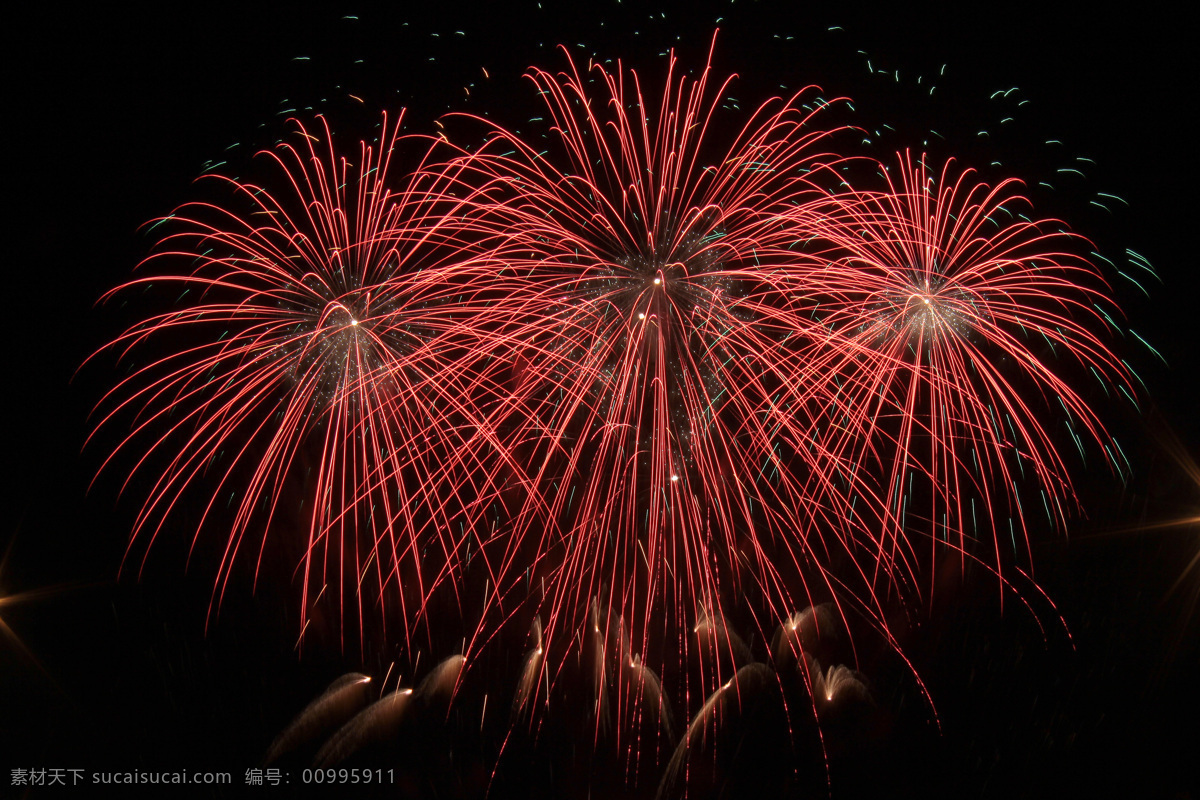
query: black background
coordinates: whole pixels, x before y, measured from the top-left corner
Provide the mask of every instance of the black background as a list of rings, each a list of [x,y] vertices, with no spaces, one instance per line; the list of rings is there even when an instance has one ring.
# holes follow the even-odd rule
[[[1161,352],[1170,368],[1133,342],[1121,351],[1148,384],[1139,411],[1117,400],[1104,412],[1134,462],[1128,486],[1094,464],[1076,477],[1088,517],[1076,520],[1067,540],[1047,536],[1034,547],[1039,580],[1065,620],[1070,638],[1045,610],[1047,639],[1017,603],[999,604],[995,584],[934,597],[906,646],[936,703],[942,732],[890,743],[861,768],[882,773],[871,786],[894,795],[973,797],[1196,797],[1199,566],[1176,582],[1200,547],[1200,527],[1146,527],[1200,513],[1200,484],[1183,476],[1161,444],[1170,429],[1193,455],[1200,454],[1196,396],[1200,359],[1195,310],[1200,288],[1195,252],[1198,174],[1192,114],[1198,87],[1190,21],[1141,7],[1110,14],[1091,4],[1021,11],[1006,4],[888,7],[743,2],[689,6],[599,2],[578,13],[559,3],[521,3],[300,9],[262,5],[249,10],[165,4],[142,10],[30,6],[8,22],[6,329],[5,516],[0,618],[11,631],[0,638],[0,795],[12,768],[221,769],[240,779],[290,717],[335,676],[352,669],[381,673],[395,654],[294,649],[298,617],[291,586],[233,586],[220,614],[206,626],[211,574],[184,562],[185,548],[168,544],[152,553],[140,581],[135,567],[118,574],[136,498],[117,501],[118,481],[103,478],[87,492],[105,448],[85,448],[89,411],[114,380],[111,361],[79,366],[129,319],[97,298],[129,275],[154,242],[140,226],[186,201],[206,161],[229,160],[231,175],[286,131],[285,118],[323,112],[365,136],[381,108],[409,107],[409,129],[432,132],[434,119],[451,110],[483,111],[519,129],[537,106],[519,77],[525,66],[557,67],[553,44],[566,43],[576,55],[616,56],[656,77],[667,46],[700,64],[719,16],[717,70],[741,74],[733,92],[747,109],[774,92],[811,83],[854,99],[859,126],[893,125],[875,152],[920,144],[929,127],[948,137],[932,147],[972,162],[1002,158],[984,177],[1029,176],[1038,210],[1065,219],[1115,261],[1129,247],[1153,262],[1163,282],[1113,283],[1130,325]],[[1088,204],[1099,190],[1129,202],[1110,214]],[[1086,181],[1055,171],[1081,155]],[[831,795],[856,793],[862,782],[834,778]],[[988,97],[1011,86],[1021,89],[1009,105]],[[922,88],[946,65],[933,99]],[[867,72],[866,60],[901,77]],[[927,720],[927,709],[891,712]]]

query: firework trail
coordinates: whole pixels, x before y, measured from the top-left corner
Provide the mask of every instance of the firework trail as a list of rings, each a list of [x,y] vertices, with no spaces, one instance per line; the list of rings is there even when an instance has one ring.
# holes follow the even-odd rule
[[[169,232],[150,262],[186,263],[189,271],[139,278],[113,291],[124,295],[159,284],[178,288],[177,308],[137,323],[108,346],[125,357],[143,359],[105,399],[98,429],[132,417],[132,431],[110,455],[142,448],[125,487],[139,474],[149,477],[148,497],[135,522],[133,539],[151,544],[194,487],[206,495],[196,534],[230,505],[235,514],[220,560],[213,598],[215,609],[243,550],[254,550],[256,581],[273,527],[288,527],[300,505],[305,539],[301,557],[303,620],[324,596],[334,619],[358,616],[390,587],[399,599],[406,638],[433,590],[452,576],[462,555],[449,531],[471,523],[458,499],[491,496],[489,467],[483,464],[468,371],[458,363],[471,348],[459,340],[471,301],[461,287],[470,282],[469,258],[447,245],[439,227],[454,203],[436,190],[439,177],[419,169],[397,181],[391,164],[402,144],[428,149],[385,117],[377,144],[362,143],[354,162],[341,155],[325,118],[314,133],[297,123],[297,137],[261,154],[274,168],[271,188],[211,175],[233,191],[221,204],[192,202],[161,222]]]

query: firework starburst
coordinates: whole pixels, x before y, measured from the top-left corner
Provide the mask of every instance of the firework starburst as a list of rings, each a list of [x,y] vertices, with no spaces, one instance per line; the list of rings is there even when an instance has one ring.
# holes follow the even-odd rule
[[[136,324],[109,346],[126,358],[141,357],[131,374],[107,396],[100,428],[132,415],[132,431],[115,451],[143,450],[130,474],[149,477],[148,498],[136,519],[134,540],[154,541],[173,512],[202,483],[198,532],[228,507],[234,512],[229,535],[221,549],[214,601],[220,600],[238,557],[249,551],[258,574],[273,529],[300,525],[304,531],[300,562],[306,615],[322,597],[335,603],[339,620],[353,607],[357,617],[389,587],[398,591],[405,631],[421,613],[432,589],[454,572],[458,545],[448,538],[455,499],[470,485],[476,500],[488,492],[487,470],[479,470],[477,441],[458,335],[461,324],[460,253],[446,248],[438,225],[450,215],[430,173],[416,169],[398,181],[392,164],[401,146],[426,148],[385,117],[377,144],[363,144],[353,161],[340,153],[326,119],[313,132],[297,124],[297,137],[261,154],[273,166],[271,188],[216,176],[233,194],[219,203],[191,203],[160,222],[169,231],[150,263],[187,266],[186,271],[138,278],[113,293],[166,284],[180,295],[176,308]]]

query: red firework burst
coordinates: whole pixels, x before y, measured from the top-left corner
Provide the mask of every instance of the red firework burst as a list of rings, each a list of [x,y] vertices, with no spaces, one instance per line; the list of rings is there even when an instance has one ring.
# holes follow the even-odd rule
[[[1094,375],[1105,393],[1110,385],[1129,387],[1130,372],[1104,342],[1107,287],[1095,267],[1077,254],[1084,243],[1055,220],[1032,221],[1020,213],[1029,207],[1014,179],[990,187],[950,161],[939,172],[904,153],[894,173],[885,168],[886,192],[851,192],[839,198],[840,218],[822,232],[842,250],[814,279],[813,288],[822,299],[822,320],[836,335],[820,358],[837,386],[834,390],[853,430],[871,434],[862,444],[843,438],[852,459],[881,466],[887,512],[896,534],[886,561],[907,560],[914,536],[950,546],[966,557],[978,558],[976,540],[991,551],[996,571],[1009,561],[1007,541],[1021,565],[1027,555],[1030,516],[1042,513],[1057,527],[1076,506],[1067,463],[1058,448],[1071,441],[1083,452],[1084,439],[1100,445],[1104,460],[1116,470],[1124,459],[1087,401],[1063,376],[1071,371]]]
[[[512,619],[532,624],[535,640],[515,703],[518,715],[549,697],[573,650],[599,735],[614,692],[618,728],[672,728],[661,692],[669,677],[689,694],[691,661],[699,660],[702,696],[726,685],[751,654],[730,631],[730,609],[750,612],[762,642],[773,638],[802,664],[794,611],[828,601],[846,624],[850,607],[894,647],[887,604],[917,595],[925,540],[986,564],[1004,581],[1006,533],[1023,568],[1031,503],[1060,525],[1075,502],[1060,443],[1092,439],[1116,465],[1120,452],[1066,372],[1073,368],[1128,390],[1128,371],[1103,343],[1105,286],[1072,234],[1018,216],[1016,183],[989,187],[949,162],[937,175],[906,155],[882,192],[847,187],[849,159],[828,151],[827,103],[812,88],[760,105],[731,136],[721,136],[722,101],[732,79],[714,80],[710,61],[695,80],[682,76],[672,54],[659,97],[623,66],[529,72],[551,122],[549,150],[476,116],[492,135],[482,148],[439,161],[427,139],[417,168],[397,180],[390,171],[399,128],[385,122],[378,145],[361,145],[357,166],[338,156],[328,124],[264,155],[276,166],[277,190],[223,178],[236,199],[225,206],[193,202],[163,222],[173,228],[151,263],[190,262],[185,271],[136,280],[114,291],[165,283],[183,290],[176,309],[139,322],[108,347],[142,362],[105,398],[101,429],[134,420],[115,452],[141,452],[129,477],[151,475],[133,537],[150,545],[186,498],[201,497],[197,534],[232,507],[232,530],[219,557],[214,608],[245,550],[261,564],[269,535],[303,499],[302,600],[306,617],[326,598],[339,621],[392,592],[406,639],[440,587],[458,599],[472,581],[467,660]]]
[[[106,396],[98,429],[133,415],[132,431],[110,455],[142,448],[125,486],[139,473],[150,477],[147,499],[136,518],[133,541],[153,542],[190,489],[204,487],[197,536],[226,503],[235,510],[212,596],[216,607],[242,550],[254,550],[256,580],[272,528],[300,522],[306,533],[301,558],[304,619],[324,596],[342,620],[350,603],[359,615],[391,585],[400,599],[406,637],[434,588],[455,573],[458,542],[445,535],[474,502],[490,495],[489,472],[478,463],[481,443],[459,361],[469,349],[460,340],[464,303],[459,285],[469,269],[459,250],[446,247],[439,223],[453,215],[432,174],[418,170],[399,182],[389,173],[402,136],[385,115],[377,145],[362,143],[355,164],[340,154],[325,118],[315,133],[297,123],[298,141],[261,153],[274,168],[275,189],[212,175],[233,190],[226,204],[190,203],[160,222],[172,230],[150,262],[189,265],[186,272],[138,278],[109,294],[163,283],[179,288],[178,308],[137,323],[107,347],[144,360]]]
[[[532,69],[528,76],[546,105],[556,147],[542,153],[513,132],[493,125],[490,143],[454,163],[473,196],[460,223],[468,235],[495,243],[496,259],[506,264],[487,315],[495,326],[490,344],[513,366],[493,417],[516,460],[528,465],[533,495],[503,544],[488,557],[498,582],[490,612],[505,615],[528,595],[545,620],[537,651],[574,637],[579,629],[630,642],[595,645],[633,659],[673,637],[681,666],[699,648],[695,635],[745,591],[752,590],[769,612],[758,624],[765,639],[793,610],[830,596],[853,600],[886,631],[876,589],[894,569],[880,535],[883,497],[869,473],[834,449],[851,423],[865,436],[866,419],[842,419],[829,380],[812,362],[813,349],[831,335],[813,312],[812,277],[832,258],[821,236],[844,159],[821,150],[832,132],[821,124],[824,102],[813,89],[762,104],[731,139],[713,132],[730,79],[714,80],[709,66],[693,81],[679,74],[672,54],[661,97],[649,98],[636,72],[592,66],[588,76],[570,62],[562,74]],[[716,665],[704,681],[708,690],[731,677]],[[606,627],[595,610],[597,600],[611,620]]]

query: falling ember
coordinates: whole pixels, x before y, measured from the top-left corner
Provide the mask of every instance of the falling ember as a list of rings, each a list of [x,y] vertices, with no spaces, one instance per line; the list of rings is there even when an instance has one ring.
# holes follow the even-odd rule
[[[542,674],[543,654],[542,630],[540,617],[535,617],[531,633],[534,643],[534,649],[527,655],[522,674],[514,700],[513,710],[515,715],[519,716],[527,713],[531,703],[538,690],[538,681]]]
[[[789,759],[783,757],[791,748],[789,728],[777,679],[767,666],[755,663],[740,669],[734,677],[711,695],[693,719],[666,767],[655,797],[660,799],[716,793],[750,797],[789,796],[792,787]]]
[[[465,665],[465,658],[459,654],[446,659],[435,667],[421,682],[415,690],[414,697],[425,707],[436,706],[440,708],[448,708],[456,690]]]
[[[814,682],[814,693],[823,699],[827,703],[832,703],[837,699],[846,697],[863,698],[868,696],[865,685],[858,674],[843,665],[830,666],[827,671],[823,673],[817,672],[817,678]]]
[[[318,751],[313,763],[316,769],[332,768],[342,764],[357,753],[373,745],[394,741],[407,714],[413,689],[401,689],[380,699],[345,723]]]
[[[269,766],[291,752],[313,746],[339,728],[366,706],[369,694],[370,677],[359,673],[349,673],[333,682],[323,694],[309,704],[273,742],[263,760]]]
[[[781,673],[789,671],[793,666],[798,666],[801,659],[806,656],[815,656],[820,654],[822,642],[828,645],[839,638],[843,626],[836,618],[836,607],[828,602],[814,607],[809,607],[793,614],[777,629],[771,646],[776,668]]]

